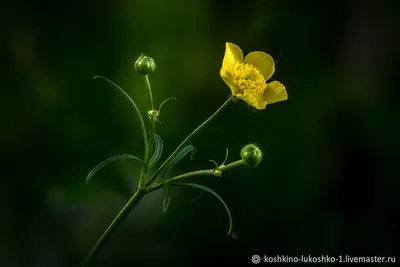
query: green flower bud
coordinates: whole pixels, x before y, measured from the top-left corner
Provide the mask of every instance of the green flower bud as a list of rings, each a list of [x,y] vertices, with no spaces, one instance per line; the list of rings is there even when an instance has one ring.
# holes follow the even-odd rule
[[[247,166],[252,167],[257,167],[260,163],[262,160],[262,154],[261,150],[255,145],[253,144],[249,144],[242,148],[240,155],[243,160]]]
[[[156,66],[154,59],[143,55],[141,55],[135,62],[134,66],[136,71],[143,75],[146,75],[151,73],[155,70]]]
[[[148,110],[148,115],[150,120],[157,119],[157,118],[159,115],[159,111],[157,110],[150,110],[149,112]]]
[[[218,177],[222,177],[222,171],[219,169],[215,169],[213,173],[214,175]]]

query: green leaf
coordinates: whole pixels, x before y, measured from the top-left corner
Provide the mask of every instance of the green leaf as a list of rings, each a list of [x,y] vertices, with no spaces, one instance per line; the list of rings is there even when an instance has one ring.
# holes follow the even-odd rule
[[[217,198],[222,203],[226,210],[228,216],[229,222],[229,227],[228,234],[226,235],[230,235],[231,232],[233,227],[233,222],[232,217],[230,211],[228,207],[222,198],[215,192],[211,189],[205,186],[199,184],[193,183],[171,183],[171,186],[178,186],[189,187],[199,189],[209,193]]]
[[[218,163],[214,160],[208,160],[211,162],[215,165],[216,169],[217,168],[219,167]]]
[[[102,76],[94,76],[93,79],[101,79],[105,81],[111,85],[113,87],[119,91],[131,104],[134,108],[138,110],[138,109],[135,103],[131,97],[120,87],[116,84],[108,79]]]
[[[195,156],[197,151],[196,148],[192,147],[194,148],[191,150],[190,156],[190,160],[193,160]]]
[[[159,175],[160,179],[162,179],[167,176],[168,172],[181,160],[189,153],[191,153],[191,158],[192,160],[193,152],[194,150],[195,152],[195,147],[191,145],[187,145],[184,147],[178,152],[175,155],[169,162],[166,166],[165,165]]]
[[[103,161],[91,170],[87,177],[86,178],[86,184],[87,184],[91,177],[96,173],[102,168],[111,163],[120,160],[124,160],[131,159],[139,161],[139,162],[143,163],[142,160],[135,156],[127,154],[121,154],[109,158]]]
[[[164,190],[163,207],[163,212],[165,213],[167,210],[169,206],[170,202],[170,185],[167,183],[165,183],[164,186]]]
[[[142,134],[144,145],[146,151],[145,155],[147,153],[148,149],[148,145],[146,128],[144,123],[143,118],[137,106],[131,97],[120,87],[108,79],[102,76],[94,76],[93,79],[100,79],[104,80],[121,93],[127,98],[136,112],[139,118],[142,131]]]
[[[174,97],[170,97],[170,98],[164,100],[160,105],[158,110],[159,112],[159,114],[161,114],[161,110],[164,104],[171,100],[178,100]]]
[[[225,164],[228,157],[228,152],[229,154],[228,148],[226,148],[226,154],[224,160],[221,164],[222,165],[224,165]]]
[[[160,159],[162,155],[163,149],[163,141],[161,137],[159,136],[160,135],[154,134],[154,152],[149,162],[149,167],[147,168],[151,169]]]

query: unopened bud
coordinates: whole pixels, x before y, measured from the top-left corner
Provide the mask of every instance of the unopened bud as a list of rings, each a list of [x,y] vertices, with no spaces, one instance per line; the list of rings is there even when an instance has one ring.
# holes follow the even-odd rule
[[[144,75],[146,75],[151,73],[155,70],[156,66],[154,59],[143,55],[141,55],[135,62],[135,70],[141,74]]]
[[[262,160],[262,154],[261,150],[255,145],[253,144],[249,144],[242,148],[240,155],[243,160],[247,166],[252,167],[257,167],[260,163]]]
[[[213,173],[214,175],[218,177],[222,177],[222,171],[219,169],[215,169]]]

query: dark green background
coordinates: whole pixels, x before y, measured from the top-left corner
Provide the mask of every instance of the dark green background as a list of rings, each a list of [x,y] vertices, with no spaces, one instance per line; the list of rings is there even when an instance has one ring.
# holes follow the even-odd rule
[[[141,156],[143,151],[139,125],[127,101],[102,81],[91,79],[96,75],[106,76],[126,90],[144,112],[148,106],[148,96],[140,75],[134,72],[133,62],[142,52],[156,59],[157,69],[150,77],[156,104],[173,95],[179,100],[167,104],[160,117],[162,123],[158,128],[168,154],[196,127],[222,104],[231,93],[219,76],[226,41],[237,43],[245,53],[257,50],[265,51],[278,61],[273,79],[281,81],[287,88],[289,99],[257,111],[240,102],[230,106],[191,142],[199,149],[193,162],[186,158],[173,169],[175,174],[213,166],[207,159],[223,160],[225,148],[230,150],[229,161],[238,160],[240,149],[248,143],[256,142],[264,152],[263,163],[255,169],[241,168],[230,170],[221,179],[202,177],[193,180],[210,187],[224,198],[232,212],[237,240],[226,236],[228,221],[221,204],[211,196],[192,189],[173,188],[171,206],[165,215],[162,211],[162,195],[159,191],[147,196],[121,226],[101,253],[95,266],[209,266],[215,264],[247,266],[253,254],[268,255],[395,256],[399,249],[398,213],[399,209],[399,93],[396,82],[398,72],[398,7],[389,1],[337,1],[333,2],[259,1],[129,1],[15,1],[1,7],[2,26],[1,107],[0,267],[29,266],[80,266],[94,243],[135,189],[139,170],[136,162],[128,161],[113,164],[99,172],[88,186],[83,182],[90,169],[107,157],[122,153],[130,153]]]

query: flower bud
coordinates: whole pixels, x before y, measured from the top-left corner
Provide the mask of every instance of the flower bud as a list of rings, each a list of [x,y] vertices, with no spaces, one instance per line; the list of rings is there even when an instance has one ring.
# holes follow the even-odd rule
[[[261,150],[255,145],[253,144],[249,144],[242,148],[240,155],[245,164],[250,167],[257,167],[261,161],[262,159],[262,154]]]
[[[150,120],[157,119],[157,118],[159,115],[159,111],[157,110],[150,110],[149,112],[148,110],[148,115]]]
[[[217,168],[217,169],[214,170],[213,174],[217,177],[222,177],[222,171],[221,170]]]
[[[156,66],[154,59],[143,55],[141,55],[135,62],[134,66],[136,71],[143,75],[146,75],[151,73],[155,70]]]

